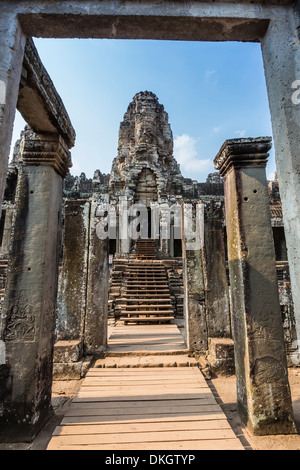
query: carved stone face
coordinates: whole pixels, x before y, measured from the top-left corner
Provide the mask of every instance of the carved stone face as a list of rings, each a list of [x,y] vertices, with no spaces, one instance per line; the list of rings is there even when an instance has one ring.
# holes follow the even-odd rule
[[[143,121],[143,122],[137,124],[136,129],[136,143],[137,145],[142,144],[155,144],[156,140],[156,133],[154,127],[152,123]]]
[[[141,92],[136,95],[128,107],[127,111],[124,116],[124,119],[120,126],[119,137],[118,153],[119,171],[123,171],[123,166],[137,162],[146,161],[150,163],[160,164],[164,166],[169,165],[173,157],[173,138],[171,129],[168,120],[168,115],[164,110],[163,106],[159,104],[157,97],[152,93],[148,92]]]

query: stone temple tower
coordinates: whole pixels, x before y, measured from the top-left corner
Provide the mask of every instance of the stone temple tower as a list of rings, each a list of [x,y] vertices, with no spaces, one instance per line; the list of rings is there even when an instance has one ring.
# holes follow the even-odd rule
[[[117,157],[113,161],[109,185],[109,203],[117,207],[121,198],[126,198],[127,205],[136,204],[142,204],[148,210],[148,221],[147,225],[149,238],[153,238],[151,234],[153,208],[159,209],[179,203],[182,199],[184,179],[181,174],[179,166],[173,156],[173,135],[164,106],[160,104],[156,95],[148,91],[136,93],[129,106],[120,125]],[[130,240],[129,242],[117,240],[116,251],[121,254],[130,253],[135,250],[135,240]],[[156,237],[156,246],[160,252],[168,250],[166,244]]]
[[[120,125],[118,149],[118,156],[113,160],[110,182],[110,191],[111,197],[122,194],[127,196],[128,200],[135,202],[142,202],[149,208],[151,201],[166,202],[166,194],[169,198],[176,193],[176,186],[180,185],[182,177],[177,163],[173,156],[173,137],[167,114],[154,93],[147,91],[136,94],[129,106]]]

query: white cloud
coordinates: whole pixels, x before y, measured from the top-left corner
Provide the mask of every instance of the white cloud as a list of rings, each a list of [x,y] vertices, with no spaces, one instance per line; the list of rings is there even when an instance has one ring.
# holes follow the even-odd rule
[[[246,130],[236,130],[235,133],[237,135],[241,138],[245,137],[246,133]]]
[[[206,70],[205,73],[205,79],[208,80],[216,73],[216,70]]]
[[[181,167],[186,173],[190,173],[190,177],[193,177],[191,173],[196,172],[208,171],[211,166],[211,160],[207,159],[197,159],[196,139],[188,134],[183,134],[183,135],[175,137],[174,142],[174,156],[177,161],[181,166]]]
[[[214,127],[213,130],[215,133],[221,132],[219,131],[221,130],[223,126],[221,125]]]

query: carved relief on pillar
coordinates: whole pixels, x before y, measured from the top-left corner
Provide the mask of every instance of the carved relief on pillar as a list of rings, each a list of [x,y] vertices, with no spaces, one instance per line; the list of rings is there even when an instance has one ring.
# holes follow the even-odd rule
[[[31,342],[35,341],[36,326],[35,323],[35,316],[33,310],[33,306],[28,303],[21,293],[19,300],[11,307],[7,316],[5,328],[3,334],[3,340],[6,342]]]

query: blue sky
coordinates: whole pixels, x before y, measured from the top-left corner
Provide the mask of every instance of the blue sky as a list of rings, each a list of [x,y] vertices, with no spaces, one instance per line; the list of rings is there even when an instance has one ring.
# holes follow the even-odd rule
[[[88,177],[92,177],[96,169],[109,174],[113,158],[117,155],[118,135],[119,126],[129,103],[137,92],[147,90],[155,93],[168,114],[174,138],[174,155],[180,165],[183,176],[202,181],[206,180],[207,174],[214,171],[213,160],[223,142],[228,138],[243,137],[272,136],[272,132],[260,45],[239,43],[206,43],[200,42],[121,40],[76,40],[34,39],[41,58],[63,100],[77,134],[76,145],[72,150],[73,166],[71,173],[75,175],[85,172]],[[25,123],[17,113],[15,124],[13,140],[17,139]],[[267,169],[267,177],[271,177],[275,171],[274,152],[272,148]]]

